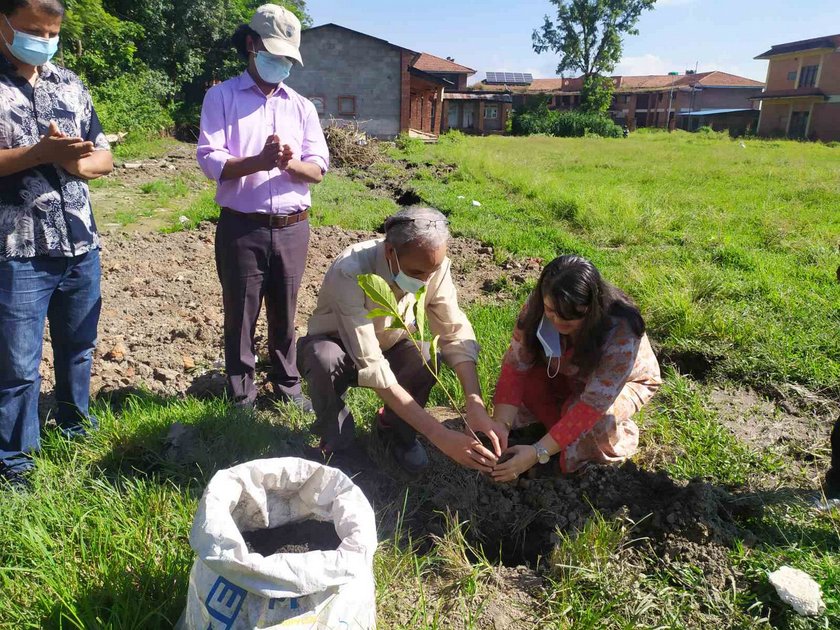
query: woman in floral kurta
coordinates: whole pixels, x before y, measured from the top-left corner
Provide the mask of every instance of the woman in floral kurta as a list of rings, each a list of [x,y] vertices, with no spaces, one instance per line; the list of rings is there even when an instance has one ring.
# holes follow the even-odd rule
[[[512,458],[496,467],[492,476],[498,481],[510,481],[536,464],[540,456],[559,454],[562,472],[573,472],[588,462],[607,463],[623,461],[634,454],[638,445],[638,428],[631,418],[653,395],[661,383],[659,366],[644,330],[644,323],[636,306],[623,292],[603,280],[591,262],[576,256],[562,256],[546,266],[535,290],[529,297],[520,313],[496,388],[494,419],[513,429],[537,421],[545,426],[547,434],[534,445],[516,446],[507,449]]]

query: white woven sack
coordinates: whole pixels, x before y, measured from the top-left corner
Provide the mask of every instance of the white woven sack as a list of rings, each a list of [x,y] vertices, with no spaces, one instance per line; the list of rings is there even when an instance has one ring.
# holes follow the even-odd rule
[[[184,630],[243,630],[285,628],[336,630],[367,630],[375,628],[375,590],[372,565],[377,542],[373,510],[360,489],[341,471],[299,458],[278,458],[251,461],[219,472],[212,478],[199,505],[190,536],[190,544],[198,556],[191,571],[187,605],[178,626]],[[270,528],[308,519],[332,522],[342,542],[337,550],[267,556],[248,552],[241,532]]]

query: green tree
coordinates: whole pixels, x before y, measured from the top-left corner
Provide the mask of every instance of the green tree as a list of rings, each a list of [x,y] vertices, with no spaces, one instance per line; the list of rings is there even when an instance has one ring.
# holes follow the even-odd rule
[[[591,75],[584,78],[583,84],[581,90],[581,110],[586,113],[605,114],[609,108],[611,103],[615,86],[614,80],[608,76]]]
[[[98,84],[135,68],[136,41],[143,38],[144,29],[138,24],[121,20],[105,10],[101,0],[67,0],[66,5],[67,12],[61,33],[61,53],[59,59],[62,64],[73,70],[91,84]]]
[[[532,36],[533,48],[538,54],[549,51],[561,56],[556,72],[561,75],[569,71],[579,72],[583,75],[586,88],[582,92],[582,108],[592,112],[605,112],[612,98],[613,82],[607,80],[620,60],[623,48],[622,36],[639,34],[636,25],[642,12],[653,7],[657,0],[549,0],[557,8],[555,21],[546,14],[542,27],[534,31]]]

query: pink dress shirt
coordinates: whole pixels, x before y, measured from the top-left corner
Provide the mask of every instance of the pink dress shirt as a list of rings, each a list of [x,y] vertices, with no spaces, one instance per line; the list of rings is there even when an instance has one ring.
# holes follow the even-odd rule
[[[240,212],[284,215],[298,212],[311,207],[311,197],[308,184],[293,179],[287,172],[276,169],[258,172],[243,178],[220,181],[221,173],[227,160],[234,157],[248,157],[260,154],[269,135],[277,134],[281,142],[290,146],[296,159],[317,164],[325,173],[329,165],[328,149],[315,107],[310,101],[283,84],[270,97],[266,97],[247,72],[213,87],[206,94],[202,109],[197,154],[199,165],[208,178],[217,180],[216,202],[220,205]]]

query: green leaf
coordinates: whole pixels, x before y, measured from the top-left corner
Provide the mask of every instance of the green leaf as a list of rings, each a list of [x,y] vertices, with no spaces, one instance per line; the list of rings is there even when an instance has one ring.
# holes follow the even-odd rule
[[[367,315],[368,319],[373,319],[379,317],[393,317],[393,313],[387,310],[380,308],[374,308],[369,311]]]
[[[431,341],[430,346],[430,350],[431,362],[436,375],[439,369],[438,362],[438,347],[439,343],[440,335],[435,335]]]
[[[416,300],[414,310],[415,319],[417,331],[422,342],[425,338],[425,332],[426,314],[424,300],[427,288],[425,285],[415,294]]]
[[[389,311],[388,316],[398,317],[398,307],[396,297],[387,282],[382,278],[375,274],[360,274],[357,279],[358,284],[369,299],[380,306]]]

